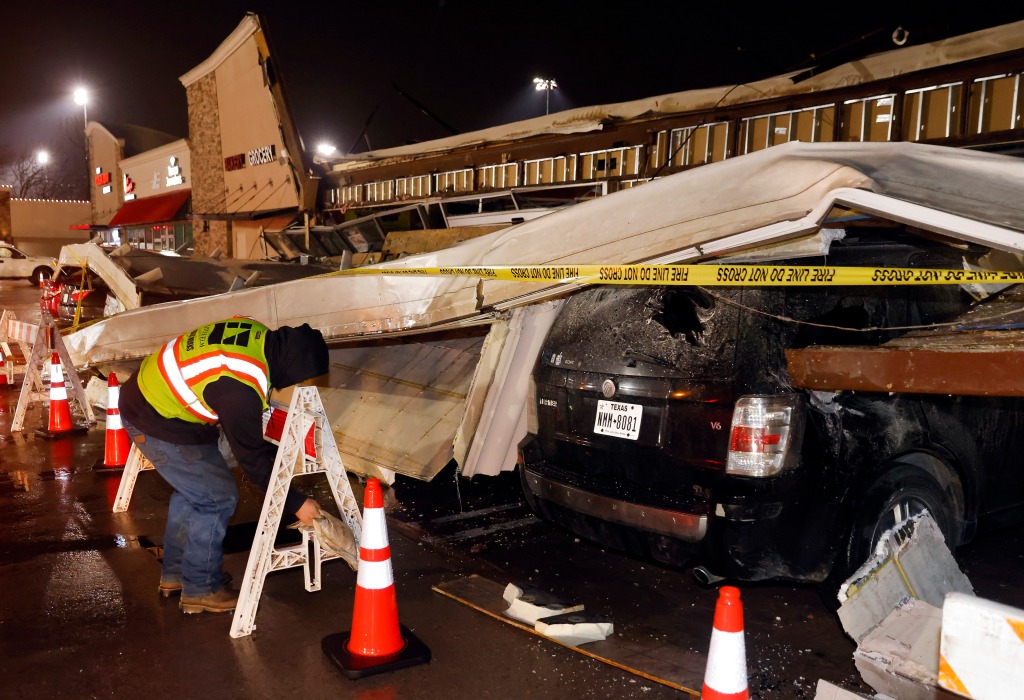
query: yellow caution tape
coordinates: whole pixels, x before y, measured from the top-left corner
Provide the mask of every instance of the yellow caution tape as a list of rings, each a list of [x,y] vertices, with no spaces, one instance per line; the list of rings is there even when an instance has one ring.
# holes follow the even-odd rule
[[[1024,282],[1024,271],[812,266],[725,265],[535,265],[531,266],[486,266],[379,268],[358,267],[339,271],[329,275],[399,275],[470,276],[490,280],[588,284],[675,286],[779,286],[868,285],[973,284],[1008,284]]]

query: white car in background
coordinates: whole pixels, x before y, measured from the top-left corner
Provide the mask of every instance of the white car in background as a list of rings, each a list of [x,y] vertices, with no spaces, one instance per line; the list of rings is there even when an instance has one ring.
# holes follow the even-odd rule
[[[34,282],[50,278],[57,266],[56,260],[52,257],[40,256],[31,256],[8,244],[0,243],[0,279],[24,279]]]

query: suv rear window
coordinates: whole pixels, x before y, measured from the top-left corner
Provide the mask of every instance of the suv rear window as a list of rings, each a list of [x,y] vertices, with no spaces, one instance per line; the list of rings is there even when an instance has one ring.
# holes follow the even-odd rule
[[[714,296],[697,287],[643,288],[599,287],[582,290],[568,300],[547,338],[546,347],[561,350],[561,357],[547,358],[549,363],[599,372],[628,372],[631,368],[645,374],[644,368],[658,368],[657,373],[664,374],[666,369],[674,376],[686,378],[727,378],[731,372],[736,340],[737,307],[721,301],[715,297],[738,298],[739,290],[718,290]]]

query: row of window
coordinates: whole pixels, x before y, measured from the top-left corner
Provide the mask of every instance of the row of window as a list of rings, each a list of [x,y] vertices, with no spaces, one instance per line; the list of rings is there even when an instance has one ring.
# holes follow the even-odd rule
[[[157,225],[129,226],[110,229],[100,232],[106,245],[117,246],[127,242],[132,248],[158,251],[165,250],[173,251],[193,248],[193,230],[191,222],[177,222]]]
[[[508,163],[483,165],[450,171],[358,184],[334,189],[331,194],[331,205],[376,203],[456,193],[608,179],[618,179],[623,187],[633,186],[657,176],[665,167],[680,168],[700,165],[794,141],[811,142],[881,142],[894,140],[894,126],[899,125],[898,137],[903,140],[918,141],[968,136],[1021,128],[1024,109],[1020,72],[947,83],[898,93],[883,94],[800,109],[655,132],[651,143]],[[969,91],[964,119],[964,90]],[[733,146],[733,129],[737,137]]]

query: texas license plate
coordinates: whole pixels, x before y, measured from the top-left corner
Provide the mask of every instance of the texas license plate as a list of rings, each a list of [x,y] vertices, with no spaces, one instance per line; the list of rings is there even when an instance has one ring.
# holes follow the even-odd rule
[[[599,400],[597,410],[594,428],[594,433],[632,440],[638,439],[642,415],[642,405],[610,401]]]

